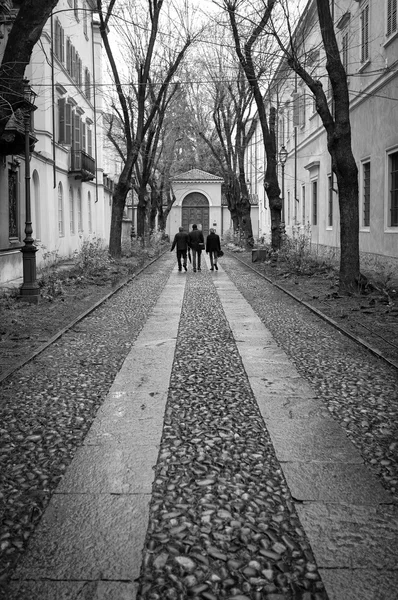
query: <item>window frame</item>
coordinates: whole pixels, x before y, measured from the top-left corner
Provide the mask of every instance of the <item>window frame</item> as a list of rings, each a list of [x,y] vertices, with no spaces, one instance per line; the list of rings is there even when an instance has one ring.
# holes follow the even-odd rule
[[[390,38],[395,35],[398,31],[398,0],[386,0],[386,37]],[[393,22],[395,17],[395,23]]]
[[[64,203],[63,188],[62,182],[59,182],[58,187],[57,193],[58,205],[58,231],[59,237],[65,237],[64,207]]]
[[[359,47],[360,55],[360,60],[361,66],[366,65],[370,60],[370,37],[369,33],[370,23],[370,6],[368,0],[361,8],[359,18],[360,25],[359,29],[360,41]],[[366,15],[366,21],[364,27],[364,19]],[[364,31],[366,31],[366,35],[364,35]]]
[[[87,199],[88,211],[88,230],[91,235],[92,232],[92,204],[91,193],[92,192],[88,191]]]
[[[83,212],[82,195],[81,190],[82,189],[78,188],[77,193],[77,220],[78,228],[77,226],[78,233],[82,233],[83,231]]]
[[[398,233],[398,147],[395,147],[387,152],[386,171],[386,232]],[[393,224],[391,216],[392,210],[392,192],[395,196],[394,202],[395,206],[394,210],[396,213],[396,222]],[[396,168],[395,172],[396,182],[396,186],[393,190],[393,177],[392,164],[393,156],[396,161]]]
[[[76,233],[75,226],[75,214],[74,197],[73,188],[71,185],[69,188],[69,224],[70,234],[74,235]]]
[[[334,201],[333,194],[334,194],[332,182],[332,176],[330,173],[327,178],[328,185],[327,186],[327,229],[331,230],[333,227],[334,209],[334,205],[333,207]]]
[[[305,225],[306,211],[306,185],[304,184],[302,184],[301,189],[301,202],[302,220],[302,224]]]
[[[318,193],[319,187],[318,182],[318,178],[316,178],[311,180],[311,224],[314,226],[318,226]],[[315,190],[315,195],[314,192],[314,188]]]
[[[361,229],[367,231],[370,229],[370,210],[371,188],[371,163],[370,158],[366,158],[361,161],[361,186],[360,201]],[[366,173],[368,168],[368,174]]]

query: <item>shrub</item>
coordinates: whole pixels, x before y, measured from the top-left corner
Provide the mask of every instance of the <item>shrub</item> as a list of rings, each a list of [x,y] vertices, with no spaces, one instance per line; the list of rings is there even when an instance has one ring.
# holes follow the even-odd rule
[[[308,225],[301,229],[300,226],[293,226],[291,236],[286,235],[283,239],[283,243],[278,253],[278,260],[284,262],[286,267],[289,272],[300,275],[310,275],[320,270],[329,270],[333,268],[331,264],[329,264],[323,260],[320,261],[312,249],[311,234],[311,227]]]
[[[101,274],[112,262],[109,256],[107,247],[102,239],[93,237],[92,239],[83,239],[80,248],[75,254],[75,261],[73,271],[78,275],[82,275],[86,277],[95,277]]]

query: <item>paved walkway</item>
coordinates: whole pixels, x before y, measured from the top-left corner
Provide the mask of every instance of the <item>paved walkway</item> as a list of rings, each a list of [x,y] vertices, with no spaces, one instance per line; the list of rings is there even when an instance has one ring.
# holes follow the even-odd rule
[[[187,277],[194,277],[193,273],[179,273],[175,269],[117,377],[81,448],[67,471],[34,535],[15,575],[14,598],[34,600],[131,600],[136,598],[149,517],[149,508],[158,458]],[[366,468],[358,452],[273,339],[249,305],[221,268],[212,278],[231,330],[251,388],[271,439],[304,531],[309,541],[330,600],[395,600],[398,595],[398,512],[390,497]],[[197,588],[197,598],[214,598],[210,592],[202,592]],[[289,596],[275,594],[263,597],[281,599]],[[254,597],[230,593],[235,599]]]

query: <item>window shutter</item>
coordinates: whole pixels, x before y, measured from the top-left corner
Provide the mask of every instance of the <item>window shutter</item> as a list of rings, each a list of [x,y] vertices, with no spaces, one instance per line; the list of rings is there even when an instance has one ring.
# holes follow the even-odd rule
[[[93,155],[92,142],[92,131],[88,126],[87,133],[87,139],[88,145],[87,150],[88,148],[88,153],[91,157]]]
[[[364,8],[361,14],[361,62],[367,61],[369,56],[368,44],[369,38],[369,5],[364,7]]]
[[[61,43],[60,52],[60,57],[59,57],[62,63],[66,62],[65,61],[65,50],[64,31],[62,27],[60,29],[60,45]]]
[[[58,140],[60,144],[65,143],[65,106],[66,102],[64,98],[60,98],[58,101],[59,129]]]
[[[65,103],[65,138],[64,143],[68,145],[72,145],[72,118],[73,114],[72,111],[72,107],[69,103]]]
[[[86,151],[86,125],[83,121],[81,124],[81,149],[84,151]]]
[[[74,126],[73,135],[73,148],[76,150],[80,150],[80,145],[81,141],[80,136],[80,117],[76,114],[74,112],[73,117],[73,122]]]
[[[55,24],[55,37],[54,41],[55,49],[55,54],[57,58],[60,58],[60,27],[58,19]]]
[[[71,73],[71,43],[69,38],[68,37],[66,44],[66,64],[67,72],[70,73]]]
[[[393,31],[392,21],[393,17],[393,0],[388,0],[387,5],[387,33],[388,37]]]
[[[299,124],[299,96],[297,92],[293,92],[293,126],[298,128]]]

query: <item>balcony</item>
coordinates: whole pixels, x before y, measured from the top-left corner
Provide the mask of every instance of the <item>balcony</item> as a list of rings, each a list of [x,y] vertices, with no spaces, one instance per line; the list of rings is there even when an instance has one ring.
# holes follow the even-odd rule
[[[7,123],[4,132],[0,138],[0,156],[24,154],[25,149],[25,130],[23,110],[17,109]],[[29,136],[29,150],[32,152],[37,141],[32,131],[32,127],[30,127]]]
[[[81,150],[75,150],[71,149],[70,160],[69,175],[75,176],[75,179],[79,179],[83,181],[90,181],[95,179],[95,160],[90,156]]]

